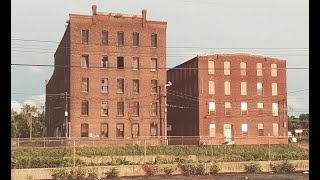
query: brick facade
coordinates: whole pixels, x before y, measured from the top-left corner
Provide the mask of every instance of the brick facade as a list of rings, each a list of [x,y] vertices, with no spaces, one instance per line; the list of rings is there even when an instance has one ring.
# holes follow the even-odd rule
[[[198,56],[172,69],[167,71],[167,79],[173,83],[168,90],[168,125],[172,125],[172,131],[167,134],[174,136],[198,136],[203,137],[202,143],[207,144],[221,144],[230,141],[236,144],[265,144],[269,141],[267,137],[269,133],[273,144],[288,144],[287,138],[282,136],[287,136],[288,127],[287,113],[286,106],[287,102],[286,87],[286,61],[280,59],[255,55],[245,54],[216,54],[214,55]],[[230,62],[230,75],[224,75],[224,62]],[[225,95],[225,82],[230,81],[230,95]],[[257,63],[262,63],[262,76],[257,76]],[[241,112],[241,102],[247,103],[247,114]],[[271,64],[276,64],[276,76],[271,76]],[[257,86],[257,82],[262,83],[262,95],[258,95]],[[209,61],[213,61],[214,69],[210,75],[208,67]],[[277,95],[272,96],[272,83],[276,83]],[[241,75],[240,62],[245,63],[245,75]],[[209,95],[209,80],[214,82],[214,88]],[[278,109],[273,115],[272,103],[277,103]],[[214,111],[209,111],[209,102],[214,102]],[[225,107],[227,101],[231,104],[231,108],[226,110]],[[241,95],[241,82],[244,82],[243,89],[243,95]],[[258,108],[258,103],[263,103],[263,109]],[[213,128],[210,135],[210,123]],[[231,124],[231,130],[227,125],[224,124]],[[258,124],[260,124],[260,130],[258,130]],[[227,136],[231,133],[231,137]],[[188,70],[183,68],[189,68]]]
[[[62,64],[72,67],[60,68],[56,67],[54,72],[46,87],[46,117],[47,136],[66,136],[64,115],[65,107],[65,95],[49,95],[68,92],[68,99],[67,103],[68,109],[69,132],[68,136],[73,137],[81,137],[81,124],[88,124],[89,128],[88,133],[101,136],[101,124],[106,123],[108,127],[108,138],[117,138],[116,133],[116,125],[120,123],[124,124],[124,138],[132,138],[132,124],[139,124],[139,136],[150,136],[151,132],[151,124],[156,125],[157,129],[157,136],[165,134],[159,131],[164,121],[160,122],[159,93],[158,86],[164,86],[166,82],[166,22],[152,21],[146,20],[146,10],[142,10],[142,15],[131,15],[96,12],[96,6],[92,6],[92,15],[80,15],[70,14],[68,26],[64,36],[55,54],[55,65]],[[102,78],[108,79],[108,93],[101,93]],[[117,92],[117,79],[124,79],[124,89],[123,93]],[[108,116],[101,116],[101,102],[107,102]],[[81,115],[82,103],[85,99],[88,103],[88,115]],[[124,102],[124,112],[123,116],[117,116],[119,100]],[[88,78],[88,88],[87,92],[82,92],[82,78]],[[118,32],[123,32],[124,38],[124,45],[118,46]],[[133,46],[133,33],[139,33],[139,46]],[[139,70],[133,70],[133,57],[139,57]],[[133,93],[133,80],[139,80],[139,93]],[[157,93],[151,93],[151,80],[157,80]],[[133,102],[139,102],[139,115],[133,115]],[[152,117],[151,113],[151,103],[157,103],[157,115]],[[157,58],[157,70],[154,72],[151,68],[151,58]],[[123,69],[117,68],[118,64],[117,57],[124,57]],[[88,56],[88,68],[82,67],[82,56]],[[83,45],[83,30],[88,31],[88,43]],[[108,57],[107,68],[101,68],[103,55]],[[151,47],[151,35],[156,33],[156,47]],[[107,32],[107,45],[103,44],[102,37],[102,32]],[[64,108],[53,108],[59,105]],[[162,102],[161,113],[164,107]]]

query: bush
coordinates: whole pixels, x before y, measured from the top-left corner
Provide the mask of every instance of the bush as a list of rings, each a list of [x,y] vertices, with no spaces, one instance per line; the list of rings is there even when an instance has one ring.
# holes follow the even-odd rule
[[[174,171],[175,170],[171,167],[166,167],[165,166],[164,171],[167,175],[171,176]]]
[[[86,179],[98,179],[97,170],[95,169],[89,169],[88,171],[88,175]]]
[[[293,172],[295,171],[295,166],[294,168],[293,164],[289,163],[288,161],[284,161],[284,162],[277,164],[273,165],[271,168],[274,172],[278,173],[282,173]]]
[[[105,173],[105,174],[107,177],[108,178],[113,178],[118,177],[120,172],[118,172],[120,171],[115,168],[112,168],[111,170]]]
[[[68,179],[84,179],[86,176],[87,171],[84,169],[80,167],[76,167],[78,168],[72,168],[69,174],[68,175]]]
[[[196,174],[199,175],[205,175],[205,168],[203,164],[199,164],[196,168]]]
[[[67,179],[69,174],[67,170],[65,169],[55,169],[53,170],[52,170],[51,174],[50,174],[52,178],[56,180],[59,179],[59,180],[62,179]]]
[[[197,167],[195,165],[187,164],[182,164],[184,165],[180,165],[180,168],[182,172],[182,174],[187,176],[191,175],[195,175],[197,171]]]
[[[261,168],[260,164],[254,163],[252,163],[244,166],[245,172],[250,173],[258,173],[262,171]]]
[[[158,169],[156,166],[150,165],[143,165],[143,169],[145,172],[147,176],[153,176],[157,173]]]
[[[220,170],[219,166],[216,164],[212,164],[210,168],[210,174],[214,174],[219,172]]]

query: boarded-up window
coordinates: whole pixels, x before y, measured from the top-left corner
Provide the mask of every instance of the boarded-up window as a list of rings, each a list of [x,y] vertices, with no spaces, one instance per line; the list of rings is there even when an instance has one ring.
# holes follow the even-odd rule
[[[139,135],[139,124],[135,124],[137,123],[133,124],[132,125],[132,137],[138,137]]]
[[[261,123],[259,123],[258,126],[258,136],[264,136],[264,125]]]
[[[82,44],[88,44],[89,31],[87,30],[82,30]]]
[[[124,33],[123,32],[119,32],[117,33],[118,39],[118,46],[123,46],[124,44]]]
[[[215,104],[215,102],[209,102],[209,114],[211,115],[215,115],[216,111]]]
[[[89,88],[89,78],[85,77],[83,77],[82,80],[81,87],[81,91],[84,92],[88,92]]]
[[[139,33],[135,32],[133,34],[133,46],[139,46]]]
[[[155,33],[151,34],[151,47],[157,47],[157,34],[153,34]]]
[[[124,69],[124,57],[120,56],[118,57],[117,58],[117,69]]]
[[[257,63],[257,76],[262,76],[262,63]]]
[[[209,94],[211,95],[215,94],[215,86],[214,81],[209,81]]]
[[[240,65],[240,72],[241,76],[246,76],[246,63],[245,62],[241,62]]]
[[[106,137],[104,138],[108,137],[108,124],[106,123],[101,123],[101,134],[100,132],[101,136],[102,137]]]
[[[116,137],[119,138],[123,138],[124,136],[124,124],[120,123],[116,125]]]
[[[117,79],[117,93],[124,93],[124,79]]]
[[[208,62],[208,74],[214,74],[214,61],[210,60]]]
[[[133,92],[134,94],[138,94],[139,92],[139,80],[133,80]]]
[[[258,82],[257,85],[257,95],[263,95],[263,83],[262,82]]]
[[[139,116],[139,102],[133,102],[132,105],[133,106],[132,109],[132,115],[135,116]]]
[[[124,102],[123,101],[119,101],[118,103],[117,101],[117,116],[124,116]]]
[[[156,71],[157,69],[157,58],[151,58],[151,69],[149,70],[153,71]]]
[[[247,95],[247,83],[245,82],[241,82],[241,95]]]
[[[81,64],[81,68],[88,68],[89,66],[89,56],[87,55],[82,55]]]
[[[108,56],[103,56],[101,60],[101,69],[106,69],[108,66]]]
[[[209,136],[211,137],[215,137],[215,130],[216,132],[215,128],[215,124],[210,124],[209,127]]]
[[[157,86],[157,80],[151,80],[151,92],[152,94],[156,94],[157,92],[158,87]]]
[[[81,137],[88,137],[89,135],[89,125],[87,123],[83,123],[82,125],[81,123]]]
[[[107,116],[108,114],[108,102],[101,102],[101,116]]]
[[[226,61],[224,63],[224,75],[230,75],[230,62]]]
[[[81,104],[81,115],[88,115],[88,101],[87,100],[83,100]]]
[[[229,102],[225,102],[225,114],[226,116],[230,116],[231,114],[231,103]]]
[[[271,76],[276,77],[277,75],[277,64],[271,64]]]
[[[272,115],[274,116],[278,116],[278,103],[272,103]]]
[[[241,114],[244,115],[248,115],[248,113],[247,102],[241,102]]]
[[[102,80],[101,78],[101,93],[108,93],[108,79],[107,78],[103,78]]]
[[[224,84],[224,87],[225,95],[230,95],[230,88],[231,90],[230,85],[230,81],[226,81]]]
[[[272,96],[277,96],[278,95],[277,90],[277,83],[272,83]]]
[[[133,70],[139,70],[139,58],[137,57],[133,57],[133,61],[132,66]]]
[[[154,122],[150,124],[150,136],[157,136],[158,132],[157,123],[154,123]]]
[[[248,125],[246,124],[242,124],[241,128],[242,126],[242,135],[244,136],[248,136]]]
[[[150,115],[153,116],[157,116],[158,112],[157,114],[158,111],[157,104],[156,102],[152,103],[151,102],[151,106],[150,111],[151,111]]]
[[[277,123],[273,123],[273,135],[274,137],[278,137],[278,124]]]
[[[258,116],[262,116],[263,114],[263,104],[264,103],[261,102],[257,103],[258,115]]]
[[[108,32],[107,31],[103,31],[102,34],[102,45],[108,45]]]

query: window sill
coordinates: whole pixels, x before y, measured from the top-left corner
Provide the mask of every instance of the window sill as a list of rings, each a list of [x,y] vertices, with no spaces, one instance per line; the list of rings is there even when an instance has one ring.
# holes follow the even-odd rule
[[[124,115],[116,115],[116,117],[124,117]]]
[[[132,117],[139,117],[139,115],[132,115]]]
[[[139,95],[139,92],[133,92],[134,95]]]
[[[102,94],[108,94],[108,92],[103,92],[101,91]]]
[[[139,46],[134,45],[131,46],[134,48],[138,48],[140,46],[138,45]]]
[[[117,45],[117,47],[124,47],[124,45]]]
[[[150,72],[156,72],[158,70],[155,69],[151,69]]]
[[[138,71],[140,69],[131,69],[134,71]]]
[[[119,139],[124,139],[124,137],[115,137]]]
[[[81,65],[81,69],[88,69],[90,67],[82,67]]]
[[[101,67],[100,69],[103,70],[107,70],[108,68]]]
[[[123,68],[118,68],[115,70],[119,70],[123,71],[125,69]]]
[[[157,117],[157,115],[150,115],[150,117]]]
[[[151,93],[151,95],[157,95],[159,93]]]
[[[124,92],[116,92],[116,94],[124,94]]]
[[[102,117],[108,117],[108,115],[99,115]]]
[[[87,91],[80,91],[83,93],[90,93]]]
[[[89,115],[80,115],[80,117],[89,117]]]
[[[156,49],[157,47],[158,46],[154,46],[150,47],[150,49]]]

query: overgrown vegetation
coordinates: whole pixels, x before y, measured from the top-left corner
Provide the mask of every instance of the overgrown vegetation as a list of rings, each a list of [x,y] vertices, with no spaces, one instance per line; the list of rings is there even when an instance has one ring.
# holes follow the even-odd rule
[[[143,165],[143,169],[145,172],[147,176],[154,176],[158,171],[158,167],[151,165]]]
[[[172,167],[166,167],[165,166],[164,171],[166,174],[167,175],[171,176],[173,174],[174,170]]]
[[[258,173],[262,171],[261,169],[261,165],[256,163],[252,163],[244,165],[245,172],[250,173]]]
[[[220,167],[216,164],[212,164],[210,167],[210,172],[208,173],[213,174],[215,174],[219,172],[220,171]]]
[[[270,168],[276,173],[282,173],[293,172],[295,171],[295,167],[290,162],[286,161],[276,164],[275,164]]]
[[[204,175],[205,173],[205,169],[203,164],[193,165],[195,164],[180,164],[179,166],[182,172],[182,174],[187,176],[192,175]]]

